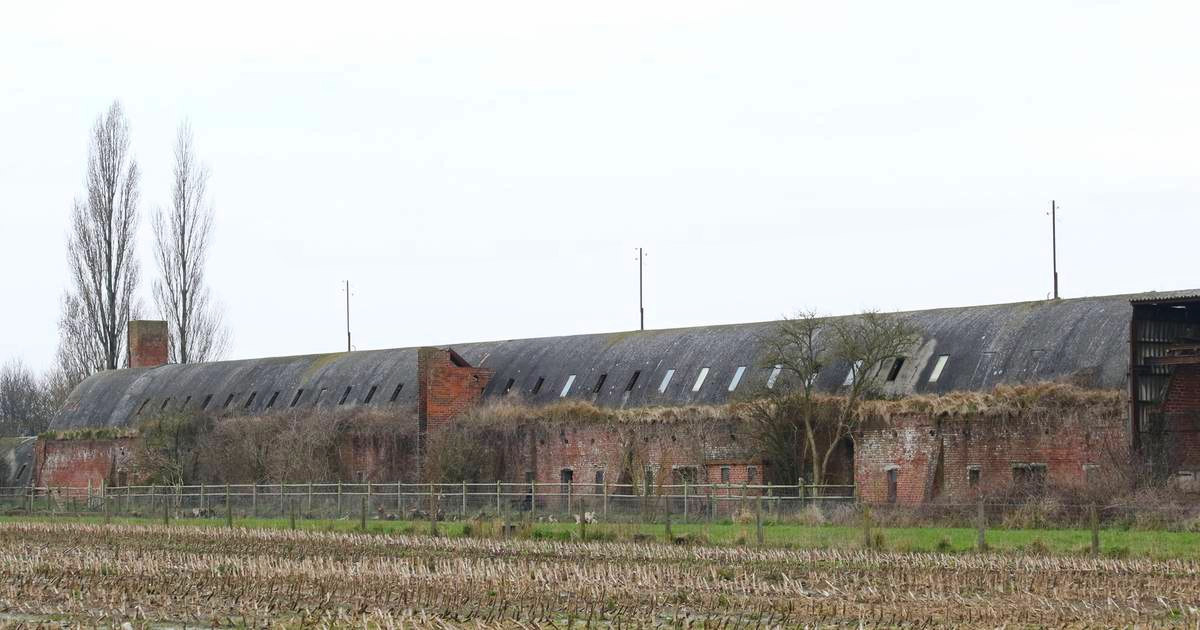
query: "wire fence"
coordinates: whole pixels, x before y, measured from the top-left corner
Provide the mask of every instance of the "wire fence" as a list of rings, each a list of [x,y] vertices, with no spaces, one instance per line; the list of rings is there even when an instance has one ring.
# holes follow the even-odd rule
[[[855,503],[854,486],[834,485],[680,484],[644,488],[632,485],[545,483],[462,483],[333,483],[83,487],[0,487],[0,506],[8,513],[35,514],[100,514],[122,516],[181,518],[269,518],[395,520],[459,520],[494,518],[551,522],[584,519],[590,522],[712,522],[754,513],[776,521],[815,508],[823,510]]]

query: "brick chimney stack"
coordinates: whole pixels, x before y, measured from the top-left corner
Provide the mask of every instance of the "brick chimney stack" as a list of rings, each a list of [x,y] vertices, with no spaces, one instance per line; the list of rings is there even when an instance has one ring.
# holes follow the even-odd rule
[[[167,364],[168,360],[168,331],[167,322],[151,320],[129,320],[127,333],[129,368],[156,367]]]

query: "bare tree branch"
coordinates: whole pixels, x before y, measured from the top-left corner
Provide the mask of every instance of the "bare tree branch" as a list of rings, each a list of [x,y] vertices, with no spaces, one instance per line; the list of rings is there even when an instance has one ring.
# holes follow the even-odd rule
[[[114,369],[120,366],[124,357],[124,338],[139,277],[133,249],[138,217],[138,166],[130,151],[128,122],[118,102],[114,102],[106,114],[97,120],[92,132],[89,150],[86,201],[75,200],[68,242],[68,255],[71,279],[60,328],[70,329],[71,335],[60,336],[60,356],[70,356],[75,366],[90,371],[97,369]],[[80,347],[61,347],[68,344],[80,344]]]
[[[177,137],[172,202],[171,208],[159,208],[153,220],[155,240],[155,258],[161,276],[154,283],[153,299],[160,314],[169,324],[169,360],[179,363],[202,362],[219,358],[224,351],[229,337],[220,310],[213,301],[204,277],[206,260],[213,224],[213,210],[206,197],[209,173],[206,167],[199,163],[195,154],[190,126],[185,122],[179,126]]]

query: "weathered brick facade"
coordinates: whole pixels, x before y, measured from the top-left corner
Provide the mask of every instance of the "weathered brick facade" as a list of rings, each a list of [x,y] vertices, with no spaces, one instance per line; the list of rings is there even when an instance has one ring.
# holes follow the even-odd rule
[[[35,482],[39,487],[60,488],[86,488],[90,486],[98,490],[103,484],[114,485],[125,481],[124,475],[130,472],[132,456],[134,449],[134,438],[84,439],[38,439],[34,456]]]
[[[1053,486],[1078,486],[1112,466],[1122,465],[1128,461],[1128,436],[1123,415],[1116,413],[1095,417],[1038,415],[1003,418],[979,417],[935,419],[923,414],[898,416],[871,426],[858,437],[855,464],[855,478],[860,498],[866,502],[914,505],[933,500],[963,502],[972,500],[981,492],[998,492],[1017,483],[1031,482]]]
[[[134,320],[129,322],[127,338],[129,368],[143,368],[156,367],[168,364],[168,329],[167,322],[163,321]]]
[[[1165,401],[1162,407],[1166,423],[1163,443],[1167,469],[1171,473],[1183,473],[1193,478],[1200,477],[1200,365],[1179,365],[1174,368]]]
[[[492,370],[472,367],[454,351],[435,348],[421,348],[418,352],[418,381],[420,390],[418,404],[419,430],[422,434],[444,428],[448,422],[468,408],[478,403],[486,386],[492,375]]]

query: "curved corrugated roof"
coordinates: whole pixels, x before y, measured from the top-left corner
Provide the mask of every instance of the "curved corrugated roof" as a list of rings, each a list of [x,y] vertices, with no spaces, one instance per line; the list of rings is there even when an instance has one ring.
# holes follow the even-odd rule
[[[568,380],[575,376],[566,397],[587,399],[605,407],[721,403],[733,396],[729,388],[739,368],[745,368],[736,392],[765,387],[772,369],[761,365],[760,339],[771,332],[774,322],[471,343],[452,347],[470,363],[496,371],[484,395],[500,396],[512,380],[511,392],[537,404],[559,399]],[[898,394],[990,389],[998,384],[1067,379],[1097,387],[1123,388],[1128,367],[1128,329],[1134,300],[1156,294],[1139,294],[903,312],[923,333],[920,349],[904,362],[894,382],[883,385],[888,393]],[[255,413],[292,406],[337,406],[345,396],[345,405],[363,404],[373,386],[372,405],[416,404],[416,348],[397,349],[217,362],[101,372],[80,383],[52,425],[54,430],[131,424],[141,413],[187,404],[189,408],[228,409]],[[834,366],[822,372],[818,387],[829,392],[841,385],[850,366]],[[929,379],[942,356],[947,357],[937,382]],[[707,367],[706,378],[697,389],[698,376]],[[776,386],[787,387],[786,376]]]

